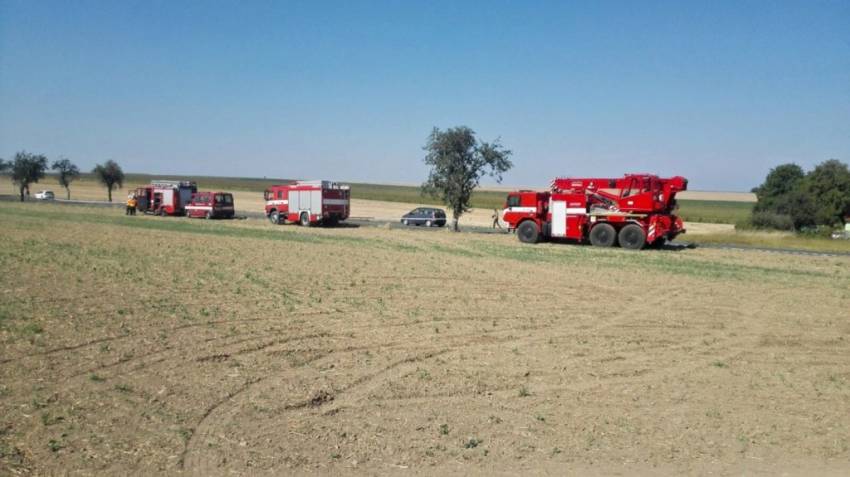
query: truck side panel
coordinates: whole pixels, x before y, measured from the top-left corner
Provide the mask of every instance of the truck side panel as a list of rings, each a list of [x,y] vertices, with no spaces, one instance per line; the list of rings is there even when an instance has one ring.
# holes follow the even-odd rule
[[[567,236],[567,205],[566,201],[558,200],[553,200],[551,203],[551,236],[560,238]]]

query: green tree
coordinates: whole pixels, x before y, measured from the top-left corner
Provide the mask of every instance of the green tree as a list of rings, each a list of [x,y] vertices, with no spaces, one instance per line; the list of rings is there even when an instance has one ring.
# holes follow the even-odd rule
[[[842,223],[844,218],[850,215],[850,170],[847,165],[836,159],[831,159],[818,165],[807,175],[802,187],[805,194],[809,196],[815,205],[814,222],[820,225],[834,226]]]
[[[47,167],[47,158],[42,155],[29,154],[25,151],[21,151],[16,154],[14,159],[11,163],[11,180],[19,186],[20,199],[23,203],[25,199],[25,191],[28,196],[30,192],[29,188],[31,183],[36,183],[43,178]]]
[[[97,178],[108,190],[108,198],[109,202],[112,202],[112,190],[123,187],[124,177],[124,173],[120,166],[113,160],[108,160],[103,165],[99,164],[93,169],[93,173]]]
[[[764,183],[755,189],[758,201],[753,210],[752,223],[757,226],[776,228],[783,228],[782,224],[792,223],[795,229],[816,226],[833,226],[842,222],[850,213],[850,170],[847,165],[833,158],[820,164],[807,174],[797,164],[783,164],[771,170]]]
[[[787,208],[789,194],[799,188],[805,178],[805,174],[802,168],[794,163],[789,164],[784,164],[771,169],[763,184],[753,190],[757,197],[757,203],[754,209],[757,212],[767,211],[786,215],[791,212]]]
[[[460,126],[442,131],[435,127],[432,131],[423,149],[427,152],[424,162],[431,167],[427,181],[422,186],[422,192],[443,201],[451,209],[453,216],[453,230],[458,231],[458,219],[469,210],[469,202],[473,192],[482,177],[487,173],[501,183],[502,174],[510,169],[513,165],[509,159],[512,152],[502,147],[498,139],[490,143],[477,141],[473,130],[465,126]]]
[[[70,200],[70,184],[80,176],[80,172],[77,166],[68,159],[66,158],[61,158],[58,160],[53,162],[51,169],[57,171],[59,183],[66,189],[67,199]]]

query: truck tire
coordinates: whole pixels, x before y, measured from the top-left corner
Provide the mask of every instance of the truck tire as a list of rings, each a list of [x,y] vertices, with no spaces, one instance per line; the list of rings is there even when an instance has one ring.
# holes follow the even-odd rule
[[[212,217],[212,212],[208,211],[207,213],[206,211],[205,218],[206,220],[210,220],[214,217]]]
[[[642,228],[636,224],[628,224],[620,230],[618,237],[620,245],[623,248],[633,250],[638,250],[642,249],[646,241],[646,236]]]
[[[310,223],[309,216],[306,212],[302,212],[300,216],[300,224],[305,227],[310,226]]]
[[[269,219],[272,224],[278,225],[281,223],[280,220],[281,219],[280,214],[276,209],[269,214]]]
[[[600,247],[609,247],[613,246],[617,238],[617,234],[613,226],[607,223],[599,223],[590,230],[589,238],[592,245]]]
[[[522,222],[517,229],[517,236],[520,241],[524,243],[536,243],[539,241],[539,237],[540,233],[539,228],[535,222],[531,220],[527,220]]]

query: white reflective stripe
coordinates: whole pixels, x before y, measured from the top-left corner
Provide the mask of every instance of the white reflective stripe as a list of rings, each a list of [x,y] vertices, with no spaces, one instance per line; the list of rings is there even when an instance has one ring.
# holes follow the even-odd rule
[[[185,209],[190,210],[212,210],[212,207],[210,206],[193,206],[189,205],[185,207]]]
[[[510,207],[506,209],[505,208],[505,213],[510,212],[534,212],[538,211],[536,207]]]
[[[267,205],[286,205],[288,204],[288,200],[270,200],[272,201],[267,201]]]
[[[580,207],[578,208],[567,208],[566,211],[567,214],[574,214],[572,215],[579,214],[587,214],[587,212],[585,208]]]
[[[345,199],[323,199],[323,204],[326,205],[347,205],[349,204],[349,200]]]

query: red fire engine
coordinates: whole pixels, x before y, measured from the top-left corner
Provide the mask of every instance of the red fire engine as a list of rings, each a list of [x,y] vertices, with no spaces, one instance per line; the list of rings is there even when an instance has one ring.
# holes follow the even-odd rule
[[[143,186],[136,189],[134,193],[137,200],[137,209],[142,212],[160,215],[183,215],[185,210],[185,206],[191,199],[193,194],[197,192],[197,186],[195,182],[191,181],[178,181],[156,180],[147,185]]]
[[[348,218],[350,209],[350,187],[336,182],[320,180],[321,181],[298,181],[291,184],[279,185],[274,185],[266,189],[264,196],[266,202],[265,212],[270,221],[275,224],[283,224],[287,222],[298,223],[304,226],[313,225],[321,223],[331,225]]]
[[[212,192],[202,191],[194,194],[191,200],[185,207],[187,217],[196,217],[209,219],[220,218],[233,218],[235,210],[233,197],[231,193],[223,192]]]
[[[544,238],[562,238],[580,241],[588,240],[594,246],[610,247],[618,243],[623,248],[640,249],[647,245],[660,245],[685,232],[682,220],[676,216],[676,193],[687,189],[687,180],[682,177],[662,178],[647,174],[628,174],[621,178],[557,178],[552,183],[551,190],[546,192],[526,191],[513,192],[508,195],[503,217],[510,230],[515,230],[520,241],[533,244]]]

